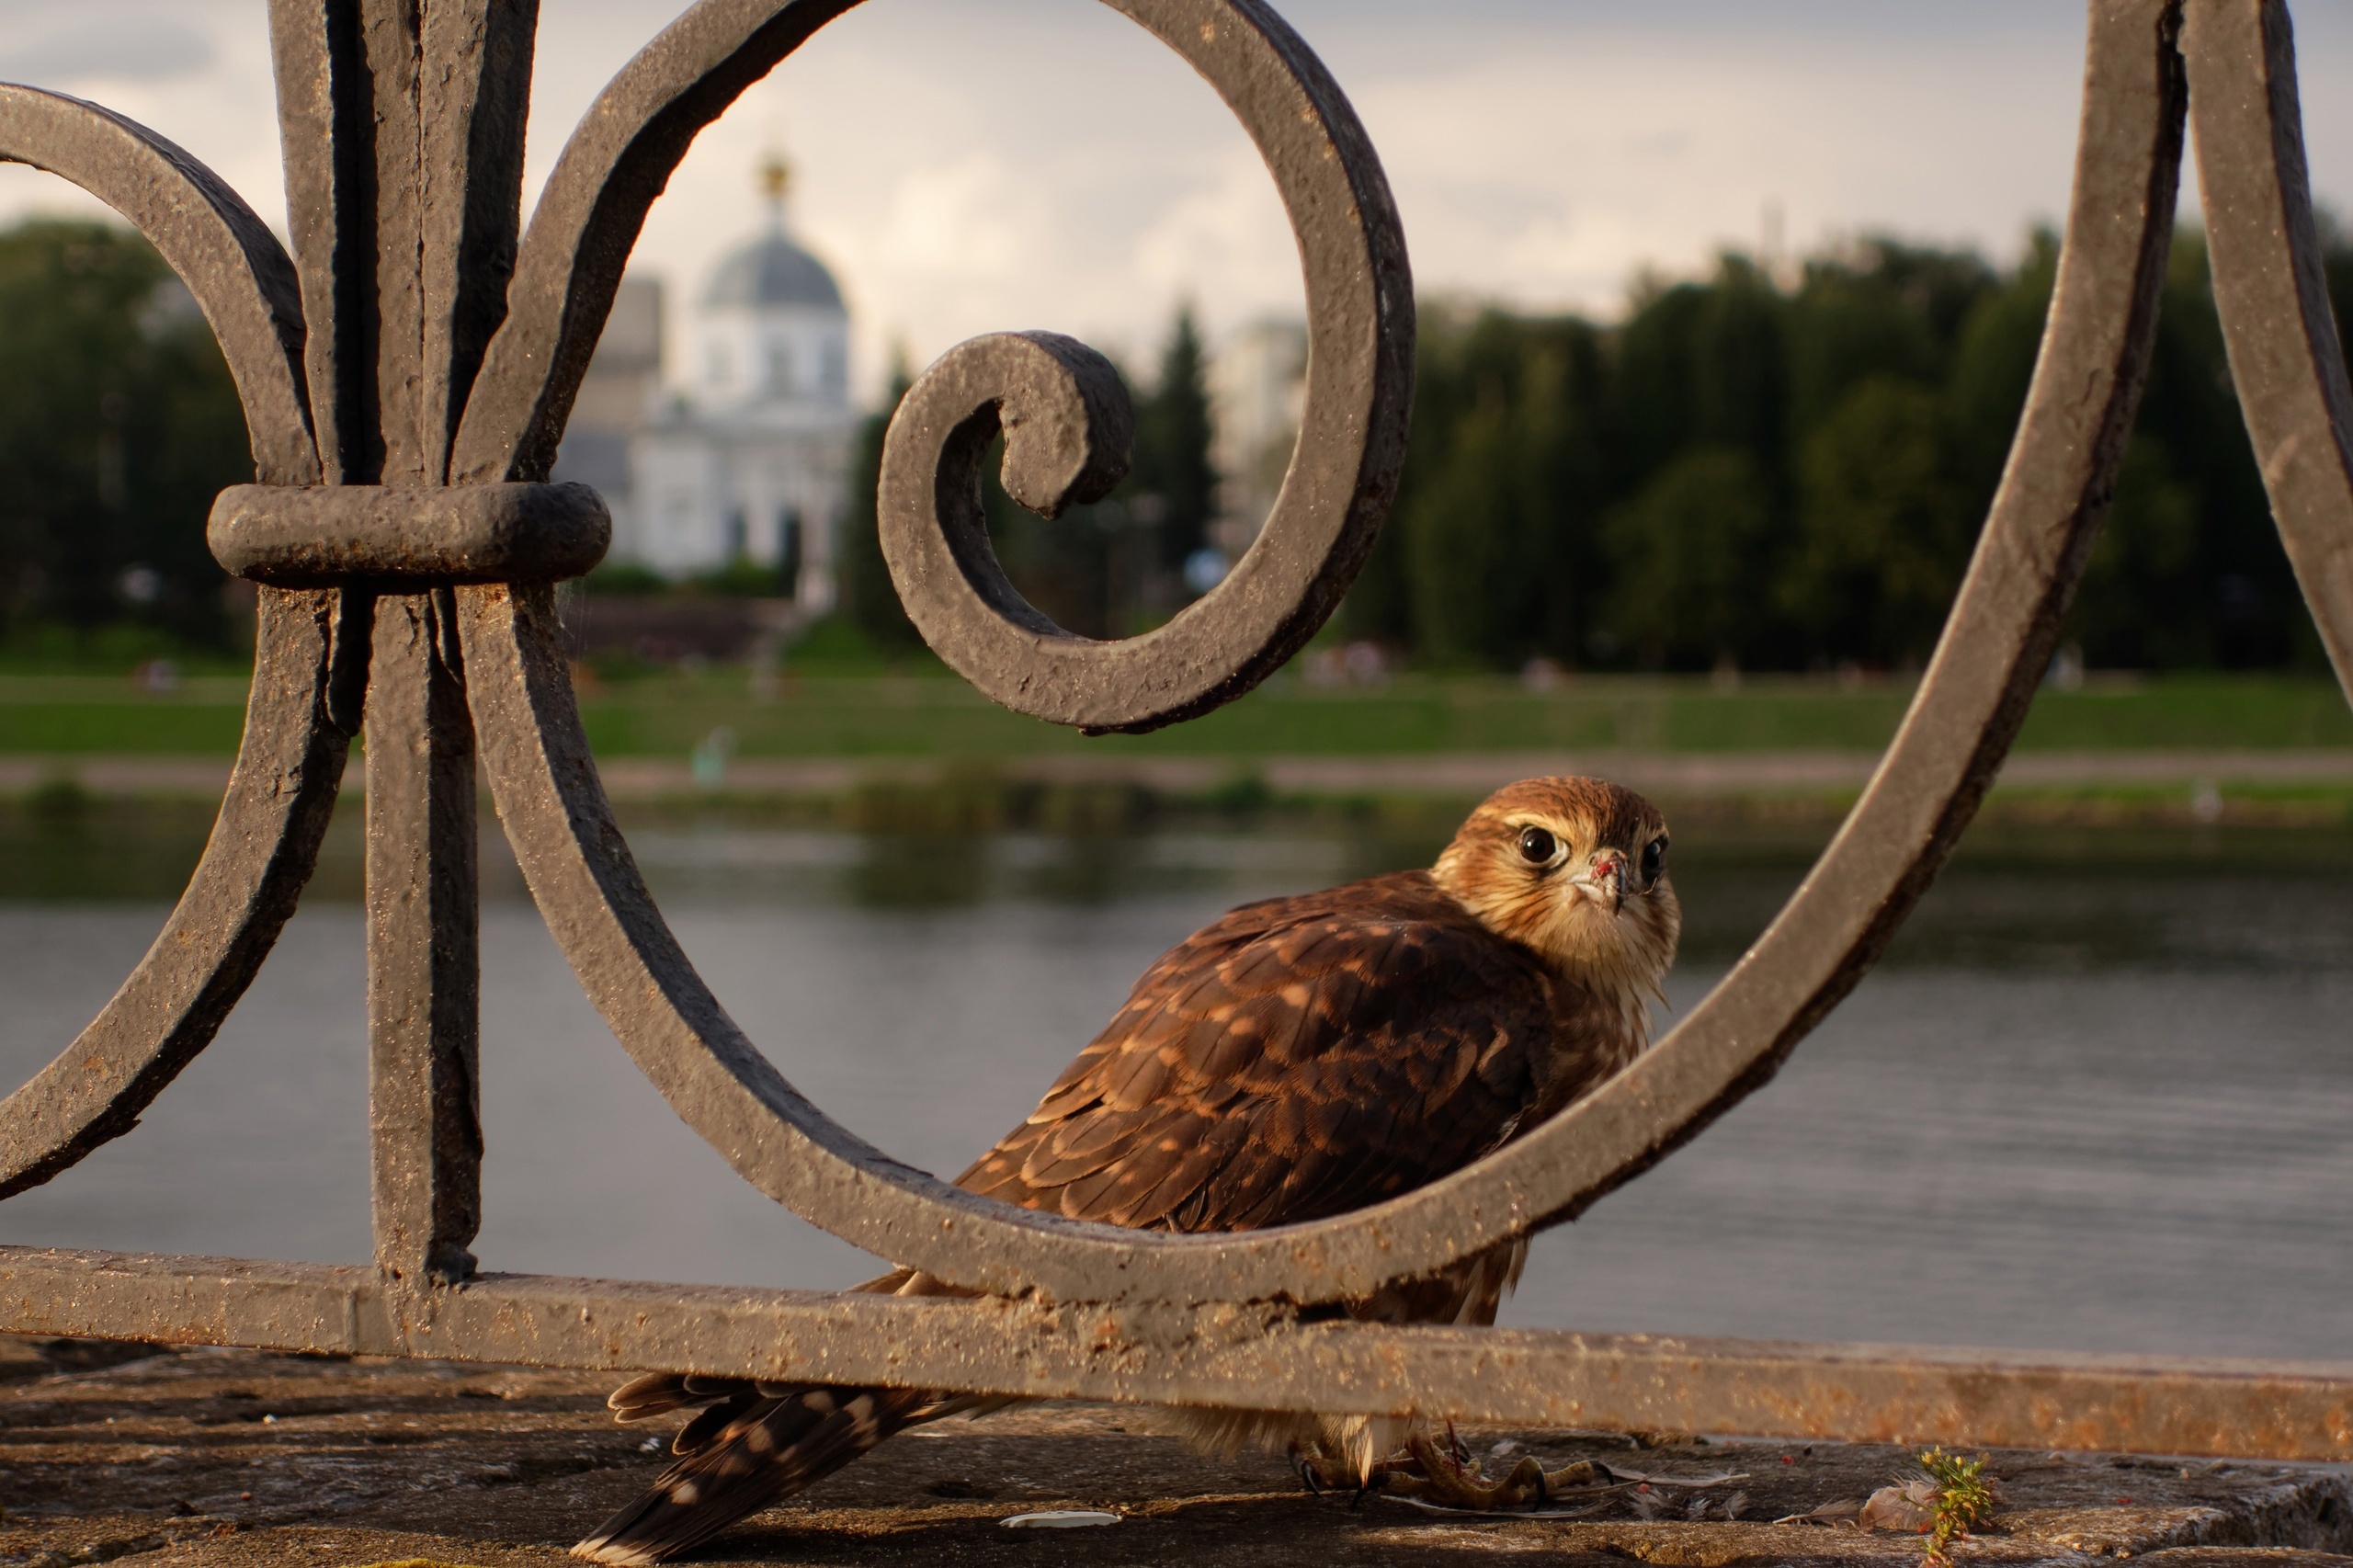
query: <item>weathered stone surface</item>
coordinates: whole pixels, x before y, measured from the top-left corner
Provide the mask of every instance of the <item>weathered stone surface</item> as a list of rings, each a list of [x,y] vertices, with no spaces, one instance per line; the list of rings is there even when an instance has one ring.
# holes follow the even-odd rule
[[[319,1359],[220,1351],[168,1352],[0,1339],[0,1568],[50,1568],[135,1559],[135,1568],[311,1568],[421,1559],[493,1568],[555,1568],[567,1543],[642,1486],[664,1460],[642,1448],[654,1429],[618,1427],[602,1409],[603,1379],[519,1369]],[[1444,1516],[1377,1495],[1360,1502],[1304,1495],[1279,1456],[1203,1457],[1156,1431],[1147,1411],[1057,1405],[944,1424],[902,1439],[723,1540],[709,1558],[740,1562],[900,1564],[1428,1564],[1497,1554],[1528,1562],[1734,1565],[1917,1562],[1918,1538],[1776,1520],[1843,1499],[1859,1502],[1904,1465],[1904,1452],[1885,1447],[1629,1439],[1563,1433],[1464,1432],[1474,1453],[1510,1442],[1557,1467],[1581,1456],[1658,1476],[1739,1475],[1713,1486],[1614,1492],[1587,1517]],[[1994,1457],[2008,1502],[1995,1528],[1956,1551],[1966,1563],[2075,1562],[2130,1555],[2171,1568],[2352,1567],[2353,1536],[2353,1481],[2343,1469],[2003,1451]],[[1006,1517],[1051,1507],[1097,1507],[1122,1515],[1119,1527],[1060,1531],[1004,1529]]]

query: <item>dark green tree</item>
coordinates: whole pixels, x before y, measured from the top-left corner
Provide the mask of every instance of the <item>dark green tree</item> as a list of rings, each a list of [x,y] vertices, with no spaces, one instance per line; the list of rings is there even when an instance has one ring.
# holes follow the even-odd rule
[[[1779,582],[1782,608],[1810,635],[1819,656],[1857,658],[1883,665],[1923,661],[1938,633],[1965,565],[1976,528],[1955,480],[1943,403],[1934,390],[1894,378],[1879,378],[1859,384],[1809,437],[1800,454],[1799,535]]]
[[[254,476],[235,386],[199,312],[149,244],[109,224],[31,220],[0,235],[0,608],[13,621],[60,621],[85,628],[115,621],[140,621],[177,636],[220,642],[227,636],[220,572],[204,546],[204,520],[219,490]]]
[[[1217,475],[1211,459],[1212,413],[1206,375],[1206,356],[1190,305],[1177,309],[1152,394],[1137,409],[1137,432],[1130,475],[1121,497],[1154,535],[1157,567],[1172,578],[1180,574],[1188,558],[1207,545],[1217,503]]]
[[[1506,664],[1529,639],[1529,625],[1539,612],[1546,568],[1545,540],[1524,469],[1527,453],[1514,407],[1499,399],[1481,403],[1460,422],[1453,432],[1449,464],[1399,521],[1412,571],[1411,614],[1418,645],[1442,663]]]
[[[1646,283],[1638,290],[1633,311],[1616,336],[1616,394],[1623,470],[1631,484],[1660,469],[1699,437],[1699,340],[1702,318],[1708,314],[1709,289],[1697,282],[1661,287]]]
[[[1782,471],[1789,433],[1789,344],[1786,321],[1789,306],[1767,276],[1743,256],[1728,254],[1720,259],[1716,279],[1707,290],[1694,324],[1692,381],[1694,401],[1691,439],[1702,447],[1736,449],[1747,452],[1762,472],[1771,476]]]
[[[1616,640],[1635,650],[1645,665],[1695,667],[1738,663],[1758,641],[1771,609],[1758,585],[1768,580],[1774,520],[1768,479],[1753,455],[1740,447],[1695,448],[1666,465],[1635,497],[1608,518],[1607,541],[1615,566],[1613,592],[1602,618]]]
[[[1997,487],[2027,399],[2057,271],[2057,237],[2037,233],[2015,271],[1997,272],[1974,255],[1875,238],[1811,259],[1792,289],[1731,255],[1705,280],[1641,285],[1621,327],[1429,304],[1423,312],[1415,423],[1392,520],[1347,602],[1344,627],[1438,661],[1506,666],[1536,651],[1608,663],[1706,664],[1729,647],[1749,667],[1794,667],[1846,660],[1896,665],[1927,654]],[[2200,234],[2177,235],[2140,418],[2069,630],[2096,666],[2323,666],[2319,644],[2281,549],[2234,399]],[[2341,325],[2353,320],[2353,248],[2331,233],[2325,264]],[[1745,561],[1756,590],[1744,606],[1728,606],[1697,562]]]
[[[1934,386],[1944,381],[1968,309],[1994,288],[1993,275],[1977,259],[1919,250],[1877,237],[1847,253],[1810,261],[1790,304],[1792,436],[1801,440],[1832,413],[1857,384],[1876,376],[1893,376]]]
[[[2089,664],[2104,667],[2178,666],[2204,662],[2206,652],[2190,585],[2198,556],[2200,509],[2196,490],[2177,479],[2164,447],[2145,431],[2133,434],[2124,454],[2109,517],[2086,569],[2069,623],[2069,633],[2079,642]]]
[[[1396,560],[1404,568],[1405,618],[1414,644],[1448,662],[1508,665],[1538,653],[1572,660],[1590,622],[1589,595],[1598,560],[1596,522],[1605,486],[1600,406],[1603,374],[1598,335],[1583,323],[1561,320],[1529,323],[1495,312],[1481,318],[1444,350],[1448,374],[1431,410],[1416,412],[1445,441],[1443,465],[1422,470],[1396,511]]]
[[[904,610],[879,544],[878,500],[883,449],[889,426],[911,382],[903,358],[895,364],[883,403],[861,423],[853,453],[841,554],[841,610],[879,649],[892,653],[910,652],[921,645],[921,638]]]

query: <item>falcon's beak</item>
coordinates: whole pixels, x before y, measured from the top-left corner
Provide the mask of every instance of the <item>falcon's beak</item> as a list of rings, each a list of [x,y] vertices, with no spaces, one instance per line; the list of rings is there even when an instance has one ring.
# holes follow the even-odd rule
[[[1573,886],[1615,914],[1622,903],[1627,885],[1628,865],[1625,855],[1614,849],[1603,849],[1595,854],[1586,869],[1570,880]]]

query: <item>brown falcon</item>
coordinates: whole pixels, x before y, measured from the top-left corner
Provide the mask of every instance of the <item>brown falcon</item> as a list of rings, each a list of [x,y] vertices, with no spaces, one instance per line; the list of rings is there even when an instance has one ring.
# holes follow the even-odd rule
[[[1314,1221],[1398,1194],[1452,1172],[1548,1118],[1631,1062],[1646,1044],[1650,1006],[1675,955],[1681,915],[1665,869],[1669,836],[1657,809],[1633,792],[1587,778],[1529,779],[1500,790],[1472,814],[1432,868],[1239,907],[1171,949],[1147,970],[1115,1018],[1063,1074],[1030,1116],[957,1179],[968,1190],[1077,1219],[1183,1232],[1227,1231]],[[700,1406],[673,1441],[676,1459],[649,1491],[574,1549],[576,1555],[616,1564],[652,1563],[695,1546],[772,1502],[805,1488],[908,1426],[1011,1402],[928,1393],[656,1374],[625,1384],[608,1402],[624,1422]],[[1400,1424],[1363,1418],[1195,1410],[1180,1415],[1205,1444],[1286,1443],[1306,1461],[1362,1478],[1403,1434]],[[1376,1321],[1490,1324],[1526,1256],[1521,1240],[1347,1306],[1352,1316]],[[943,1282],[904,1268],[859,1288],[904,1294],[949,1293]]]

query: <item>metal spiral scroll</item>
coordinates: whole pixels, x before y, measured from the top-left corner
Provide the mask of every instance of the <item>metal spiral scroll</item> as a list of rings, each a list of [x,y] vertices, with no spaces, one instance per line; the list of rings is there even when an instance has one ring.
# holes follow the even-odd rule
[[[349,734],[326,722],[336,595],[263,589],[258,603],[256,671],[244,737],[215,829],[188,888],[150,952],[92,1024],[41,1073],[0,1103],[0,1198],[51,1179],[103,1142],[129,1131],[142,1109],[210,1040],[267,956],[313,869],[346,758]],[[278,485],[315,484],[320,472],[303,381],[301,307],[293,267],[264,223],[225,185],[179,148],[104,108],[60,95],[0,84],[0,156],[59,173],[129,219],[190,287],[225,355],[243,402],[258,476]]]
[[[1871,785],[1789,906],[1721,985],[1648,1055],[1545,1127],[1425,1190],[1324,1222],[1246,1234],[1173,1237],[1078,1223],[974,1198],[881,1155],[801,1096],[711,997],[652,903],[600,788],[561,652],[551,579],[592,562],[604,539],[595,497],[543,482],[644,214],[700,129],[853,0],[699,0],[621,71],[574,131],[523,233],[520,153],[535,15],[521,0],[270,0],[298,267],[227,188],[171,145],[91,105],[0,86],[0,156],[51,168],[102,198],[155,242],[203,305],[237,378],[263,483],[225,494],[212,524],[216,549],[266,586],[246,736],[212,842],[161,938],[89,1029],[0,1107],[0,1196],[45,1181],[120,1132],[210,1039],[266,955],[312,868],[364,690],[369,747],[370,1008],[378,1264],[364,1273],[161,1258],[42,1262],[0,1247],[0,1324],[226,1342],[808,1375],[821,1340],[835,1371],[1001,1391],[1273,1402],[1315,1357],[1357,1356],[1359,1381],[1320,1391],[1324,1408],[1403,1409],[1476,1387],[1484,1410],[1562,1416],[1567,1395],[1489,1390],[1472,1370],[1512,1336],[1299,1324],[1284,1307],[1359,1296],[1572,1215],[1680,1145],[1759,1085],[1874,962],[1969,821],[2026,714],[2105,512],[2153,344],[2188,112],[2196,114],[2216,286],[2242,398],[2290,553],[2342,678],[2353,675],[2353,403],[2318,270],[2285,8],[2270,1],[2093,0],[2074,199],[2041,357],[2007,471],[1936,656]],[[1019,598],[994,562],[975,496],[982,452],[1005,430],[1010,491],[1043,511],[1103,492],[1122,467],[1129,410],[1100,357],[1051,333],[999,334],[952,349],[910,391],[887,438],[881,510],[885,554],[912,619],[948,661],[1007,707],[1087,730],[1145,730],[1204,712],[1259,682],[1321,625],[1362,561],[1395,487],[1411,389],[1412,299],[1401,233],[1376,158],[1341,94],[1302,43],[1258,0],[1107,0],[1188,59],[1224,98],[1266,156],[1302,250],[1313,348],[1301,442],[1269,526],[1223,584],[1162,630],[1118,643],[1073,638]],[[611,1029],[678,1114],[760,1191],[866,1250],[1048,1312],[1041,1338],[980,1304],[842,1300],[835,1339],[801,1301],[473,1274],[481,1137],[474,1117],[472,802],[478,760],[542,915]],[[1164,1307],[1238,1335],[1131,1346],[1115,1321],[1051,1316],[1054,1302]],[[2335,1383],[2299,1385],[2338,1426],[2286,1445],[2353,1455]],[[790,1320],[811,1335],[798,1349],[745,1349],[741,1324]],[[703,1342],[670,1344],[644,1326],[669,1312],[703,1325]],[[2162,1427],[2165,1451],[2217,1451],[2194,1425]],[[1787,1430],[1788,1415],[1740,1405],[1737,1430]],[[919,1343],[906,1313],[962,1325]],[[154,1295],[213,1303],[165,1322]]]

